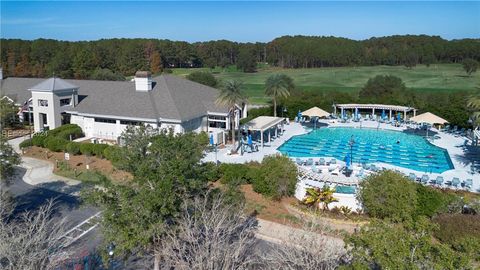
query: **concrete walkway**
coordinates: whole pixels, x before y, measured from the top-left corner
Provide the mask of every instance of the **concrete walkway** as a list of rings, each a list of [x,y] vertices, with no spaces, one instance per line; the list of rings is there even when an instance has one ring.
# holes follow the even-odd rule
[[[256,234],[256,237],[262,240],[278,244],[282,244],[289,243],[294,239],[300,239],[305,238],[305,236],[313,235],[317,237],[323,241],[340,248],[344,248],[344,240],[340,237],[336,237],[328,235],[317,234],[306,231],[302,229],[290,227],[285,225],[261,219],[257,219],[258,221],[258,230]]]
[[[82,182],[53,174],[54,166],[51,162],[38,159],[22,156],[22,162],[20,166],[27,170],[24,176],[23,175],[23,179],[27,184],[34,185],[42,184],[44,183],[61,181],[70,186],[79,184]]]
[[[26,183],[33,186],[41,184],[60,181],[65,183],[66,185],[71,186],[80,184],[80,181],[75,180],[68,178],[56,175],[53,173],[54,165],[50,162],[43,160],[33,158],[29,157],[21,156],[22,162],[19,166],[27,170],[23,176],[22,180]],[[22,154],[19,145],[24,140],[29,138],[28,134],[27,136],[16,138],[8,141],[9,143],[17,153]]]

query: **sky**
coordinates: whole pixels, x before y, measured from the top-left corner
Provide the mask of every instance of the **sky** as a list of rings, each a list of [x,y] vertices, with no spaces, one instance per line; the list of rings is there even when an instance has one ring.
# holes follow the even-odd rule
[[[0,37],[5,38],[14,38],[27,39],[48,38],[73,41],[84,40],[95,40],[105,38],[154,38],[186,41],[191,42],[224,39],[242,42],[267,42],[284,35],[307,35],[344,37],[359,40],[388,35],[418,34],[437,35],[447,39],[480,38],[480,1],[460,2],[435,1],[421,2],[410,1],[338,2],[276,2],[272,1],[254,2],[243,1],[239,2],[203,2],[199,1],[191,2],[178,1],[172,2],[85,1],[81,2],[57,2],[38,1],[30,2],[1,0],[1,22]]]

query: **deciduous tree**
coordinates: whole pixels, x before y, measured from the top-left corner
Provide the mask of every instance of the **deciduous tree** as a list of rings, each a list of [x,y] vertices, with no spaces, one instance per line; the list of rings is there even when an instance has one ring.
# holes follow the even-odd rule
[[[478,61],[475,60],[470,58],[468,58],[464,60],[462,64],[465,71],[469,76],[477,70],[478,66]]]
[[[198,135],[193,133],[175,134],[171,131],[165,131],[152,134],[142,128],[129,127],[122,136],[123,145],[122,150],[124,162],[122,166],[134,175],[133,181],[122,185],[105,182],[101,189],[88,191],[85,196],[88,201],[97,205],[104,209],[102,224],[102,229],[106,243],[114,243],[119,254],[125,256],[135,253],[144,253],[153,254],[155,259],[154,269],[160,269],[161,259],[161,240],[170,226],[175,225],[175,219],[181,211],[182,203],[205,191],[207,182],[202,171],[205,167],[199,164],[209,140],[205,134]]]
[[[69,255],[66,251],[62,249],[66,239],[62,237],[66,231],[65,220],[54,217],[55,203],[50,201],[40,207],[36,210],[28,211],[12,216],[13,210],[13,205],[9,202],[0,193],[0,269],[54,269],[60,261],[66,259]]]
[[[19,155],[17,154],[4,136],[0,134],[0,178],[0,190],[1,188],[2,182],[6,182],[8,184],[10,179],[14,174],[14,167],[20,164],[21,160]]]
[[[162,255],[165,269],[195,270],[216,269],[250,269],[259,264],[259,259],[255,251],[257,242],[255,235],[257,222],[253,216],[246,216],[244,206],[238,207],[233,206],[220,194],[207,193],[207,196],[197,197],[190,202],[186,202],[179,217],[176,222],[177,226],[168,232],[164,239],[159,251]]]

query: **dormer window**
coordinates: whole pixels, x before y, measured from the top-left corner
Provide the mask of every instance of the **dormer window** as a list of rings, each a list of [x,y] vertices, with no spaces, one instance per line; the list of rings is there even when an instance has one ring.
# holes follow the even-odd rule
[[[38,101],[38,106],[43,107],[48,107],[48,100],[40,99]]]
[[[70,98],[63,98],[65,99],[60,99],[60,106],[70,106],[71,104],[72,99]]]

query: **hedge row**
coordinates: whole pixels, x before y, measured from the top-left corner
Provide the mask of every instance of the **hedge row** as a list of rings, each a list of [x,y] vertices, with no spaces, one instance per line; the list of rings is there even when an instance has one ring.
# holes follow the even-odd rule
[[[65,146],[69,141],[83,136],[83,132],[79,126],[75,124],[67,124],[57,128],[44,132],[34,134],[31,140],[28,139],[19,144],[21,148],[27,147],[33,145],[35,146],[47,148],[52,151],[61,151],[65,150]]]
[[[73,139],[83,136],[83,132],[79,126],[74,124],[66,124],[55,129],[33,135],[32,139],[28,139],[20,143],[20,147],[24,148],[32,145],[49,149],[51,151],[56,152],[60,152],[64,151],[74,155],[82,154],[91,156],[92,155],[101,158],[113,159],[115,156],[117,147],[109,146],[105,144],[81,143],[70,141],[70,138]]]

